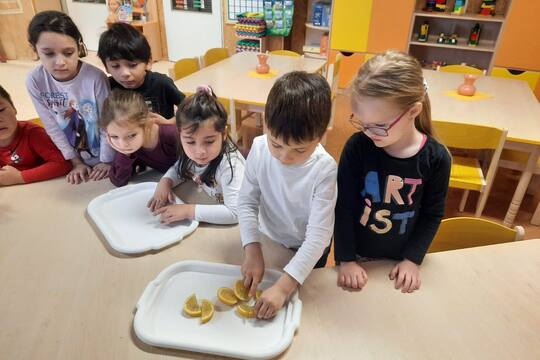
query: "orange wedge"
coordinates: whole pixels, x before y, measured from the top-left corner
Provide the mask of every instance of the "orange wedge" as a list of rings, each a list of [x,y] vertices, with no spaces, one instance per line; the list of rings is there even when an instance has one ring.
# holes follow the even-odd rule
[[[237,305],[237,313],[241,316],[247,318],[252,318],[256,316],[256,313],[254,307],[249,305],[245,303],[240,303],[242,304]]]
[[[188,315],[192,317],[196,317],[201,316],[201,308],[198,303],[195,294],[192,294],[186,299],[183,310]]]
[[[250,298],[248,293],[250,289],[245,288],[243,280],[237,280],[234,287],[234,294],[239,300],[244,301],[248,301]]]
[[[234,291],[231,289],[226,287],[222,287],[218,289],[218,293],[217,293],[219,300],[225,304],[230,306],[235,305],[238,301],[237,296],[236,298]]]
[[[214,313],[214,307],[213,303],[206,299],[201,300],[201,324],[207,323],[213,317]]]

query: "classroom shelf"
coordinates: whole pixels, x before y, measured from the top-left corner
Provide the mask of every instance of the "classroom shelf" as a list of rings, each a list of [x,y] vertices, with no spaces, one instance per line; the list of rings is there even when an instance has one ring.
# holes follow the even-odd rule
[[[461,20],[470,20],[478,22],[504,22],[505,18],[502,16],[485,16],[477,14],[469,14],[457,15],[449,13],[442,13],[421,11],[417,11],[414,13],[416,17],[417,16],[436,18],[444,19]]]
[[[305,24],[307,28],[312,29],[323,31],[330,31],[330,27],[319,26],[313,25],[314,24],[310,22],[306,22]]]
[[[410,40],[410,45],[421,46],[426,46],[443,48],[456,49],[470,51],[491,52],[495,52],[495,46],[494,42],[486,41],[480,41],[479,45],[475,46],[467,46],[468,40],[467,38],[458,38],[458,45],[442,44],[436,43],[438,36],[436,35],[430,35],[427,42],[422,42],[415,40]],[[418,38],[418,34],[413,34],[413,38],[416,39]]]

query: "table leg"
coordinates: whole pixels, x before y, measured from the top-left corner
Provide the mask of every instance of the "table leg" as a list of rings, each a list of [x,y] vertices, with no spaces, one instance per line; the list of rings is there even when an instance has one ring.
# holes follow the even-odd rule
[[[511,227],[514,221],[530,181],[537,163],[540,151],[540,146],[535,146],[531,152],[525,169],[522,174],[507,212],[503,224],[506,226]]]

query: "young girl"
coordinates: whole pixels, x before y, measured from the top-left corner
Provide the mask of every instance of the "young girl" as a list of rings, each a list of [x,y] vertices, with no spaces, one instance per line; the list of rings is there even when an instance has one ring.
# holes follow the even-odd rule
[[[419,267],[443,217],[451,164],[451,158],[446,148],[435,140],[431,124],[430,104],[420,64],[413,58],[406,54],[390,51],[370,59],[360,70],[352,85],[352,108],[351,123],[361,131],[349,138],[341,156],[338,173],[338,195],[334,233],[335,241],[335,260],[338,265],[338,285],[345,288],[360,289],[367,283],[367,274],[358,261],[370,258],[391,258],[399,261],[388,275],[397,289],[409,293],[420,288]]]
[[[99,126],[106,132],[108,142],[116,152],[109,176],[112,183],[117,186],[123,186],[127,184],[137,166],[148,166],[164,173],[176,162],[178,149],[178,137],[176,125],[158,125],[150,118],[148,107],[142,95],[136,92],[116,89],[112,91],[105,101],[103,107],[102,115],[99,121]]]
[[[175,117],[180,135],[180,157],[160,181],[153,197],[147,205],[155,215],[161,215],[161,222],[167,224],[186,219],[194,219],[199,221],[217,224],[232,224],[237,223],[237,200],[244,173],[245,161],[235,145],[227,134],[227,113],[209,86],[203,86],[198,88],[195,94],[187,97],[180,105]],[[185,181],[193,179],[207,194],[217,200],[221,204],[213,205],[170,205],[173,201],[172,188]]]
[[[4,88],[0,85],[0,186],[2,186],[41,181],[65,175],[71,170],[71,164],[65,160],[60,152],[52,142],[43,128],[30,122],[18,122],[16,118],[16,110],[10,96]]]
[[[89,180],[99,180],[107,177],[114,152],[108,145],[103,134],[98,134],[97,121],[101,114],[101,106],[109,92],[109,84],[105,74],[97,68],[78,59],[86,55],[86,49],[81,34],[70,17],[63,13],[55,11],[45,11],[35,15],[28,27],[28,39],[42,63],[28,75],[26,84],[35,107],[50,137],[66,159],[71,161],[73,169],[67,176],[68,183],[77,184]]]

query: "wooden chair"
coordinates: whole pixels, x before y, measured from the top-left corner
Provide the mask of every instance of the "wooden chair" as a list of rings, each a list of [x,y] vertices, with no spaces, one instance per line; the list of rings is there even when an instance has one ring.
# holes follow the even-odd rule
[[[332,99],[331,117],[328,126],[327,131],[331,131],[333,128],[334,120],[336,109],[336,99],[338,90],[339,80],[341,69],[341,64],[343,56],[340,52],[336,56],[335,61],[332,65],[332,71],[327,75],[329,75],[327,79],[331,88],[331,101]],[[325,134],[321,140],[321,144],[324,145],[326,144],[327,134]]]
[[[179,60],[175,62],[173,68],[169,70],[169,76],[175,81],[182,78],[187,76],[199,70],[200,69],[199,58],[185,58]]]
[[[275,51],[270,51],[269,54],[275,55],[286,56],[297,57],[301,57],[301,55],[296,52],[289,50],[273,50]]]
[[[439,230],[435,236],[431,245],[427,252],[435,252],[453,250],[474,247],[497,244],[515,241],[524,239],[524,229],[520,225],[512,229],[505,226],[485,219],[470,217],[457,217],[442,220]]]
[[[207,50],[203,57],[203,63],[204,67],[206,67],[225,59],[229,57],[228,49],[224,48],[214,48]]]
[[[524,171],[528,162],[529,154],[521,151],[505,149],[502,152],[501,157],[499,163],[499,167],[507,168],[513,170],[520,171]],[[539,159],[534,169],[534,173],[535,177],[531,180],[531,184],[528,188],[534,191],[538,190],[538,180],[540,177],[540,159]],[[540,223],[540,202],[537,206],[530,223],[539,227]]]
[[[448,147],[460,149],[481,150],[488,149],[494,151],[486,175],[484,173],[477,158],[454,156],[451,171],[449,187],[464,189],[464,193],[458,210],[463,212],[470,190],[479,191],[480,195],[476,208],[475,216],[480,217],[484,208],[497,171],[500,156],[506,139],[507,131],[492,127],[468,124],[463,124],[441,121],[434,121],[433,124],[436,132],[443,144]]]
[[[531,90],[534,92],[538,83],[540,79],[540,73],[533,71],[526,71],[514,70],[498,67],[494,67],[491,73],[491,76],[498,77],[507,78],[517,80],[522,80],[527,82]]]
[[[486,71],[480,69],[465,65],[447,65],[445,66],[438,66],[437,69],[439,71],[455,73],[469,74],[478,75],[485,75]]]

